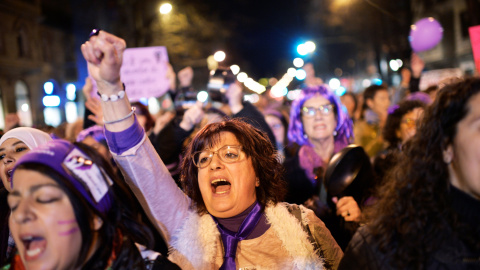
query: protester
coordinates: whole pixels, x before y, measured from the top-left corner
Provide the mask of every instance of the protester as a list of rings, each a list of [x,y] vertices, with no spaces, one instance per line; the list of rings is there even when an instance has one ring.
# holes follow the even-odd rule
[[[239,120],[232,120],[208,125],[199,132],[187,149],[182,166],[182,178],[187,196],[178,188],[137,123],[126,96],[115,101],[108,100],[103,102],[107,142],[134,192],[152,213],[173,249],[171,259],[184,269],[207,269],[272,268],[318,269],[327,268],[335,269],[342,252],[322,222],[310,211],[301,207],[279,203],[282,195],[281,165],[275,157],[274,147],[264,133]],[[82,45],[82,52],[87,61],[90,73],[96,79],[100,93],[115,97],[123,89],[119,74],[125,42],[121,39],[101,30],[98,36],[92,36],[89,41]],[[228,248],[225,253],[222,246]]]
[[[305,205],[315,210],[316,214],[324,221],[341,248],[345,248],[356,229],[361,216],[361,206],[365,198],[357,202],[351,194],[342,198],[332,197],[333,203],[327,202],[327,194],[323,181],[324,174],[332,156],[347,146],[352,139],[352,123],[347,113],[341,108],[341,104],[335,94],[324,85],[303,89],[299,97],[293,102],[290,115],[289,140],[299,145],[299,149],[294,157],[285,161],[286,174],[285,178],[288,184],[287,202]],[[366,191],[371,187],[365,186]]]
[[[363,112],[362,119],[356,122],[354,128],[355,144],[362,146],[370,157],[375,157],[380,151],[384,149],[384,141],[381,132],[385,124],[388,113],[388,109],[390,105],[389,94],[387,88],[382,85],[371,85],[364,90],[363,97],[364,102],[363,105]]]
[[[351,92],[346,92],[345,94],[340,97],[340,99],[342,103],[345,107],[350,118],[354,123],[356,119],[355,112],[357,111],[358,105],[358,101],[356,96],[355,93]]]
[[[383,137],[388,144],[387,148],[376,156],[374,161],[374,165],[376,180],[376,185],[381,185],[385,175],[387,173],[394,167],[397,162],[397,157],[403,146],[409,139],[415,135],[417,123],[419,123],[424,111],[426,104],[417,100],[405,100],[389,109],[389,112],[383,132]]]
[[[13,169],[18,159],[24,155],[29,151],[51,140],[50,136],[46,133],[36,129],[27,127],[19,127],[10,130],[4,134],[0,140],[0,177],[2,181],[2,187],[0,190],[0,265],[3,265],[8,258],[13,255],[15,244],[13,240],[9,235],[8,222],[8,218],[10,214],[10,210],[7,203],[7,196],[11,189],[11,178]]]
[[[263,112],[266,121],[275,136],[276,146],[281,162],[282,162],[287,158],[285,157],[291,158],[290,151],[286,148],[288,148],[288,119],[283,115],[281,111],[273,109],[268,109]]]
[[[313,197],[315,195],[319,195],[322,189],[323,174],[330,159],[335,153],[347,146],[352,139],[352,124],[348,116],[343,110],[339,109],[341,104],[332,92],[323,85],[304,89],[298,98],[292,103],[290,115],[290,125],[288,131],[289,142],[298,144],[300,147],[295,156],[290,159],[285,161],[286,173],[286,178],[288,185],[288,193],[286,199],[287,202],[302,204]]]
[[[480,124],[480,79],[475,78],[449,85],[440,90],[434,103],[427,108],[415,135],[409,143],[405,146],[398,163],[390,177],[378,194],[378,200],[369,213],[368,225],[359,229],[349,245],[340,266],[343,269],[480,269],[480,180],[478,182],[480,138],[478,131]]]
[[[125,184],[117,179],[107,161],[100,156],[91,148],[83,144],[73,144],[64,140],[54,140],[29,152],[18,161],[14,169],[12,191],[8,196],[8,203],[12,212],[9,221],[9,225],[18,248],[18,252],[7,269],[21,269],[22,266],[28,269],[147,269],[147,264],[153,264],[150,269],[164,269],[160,266],[167,260],[159,254],[152,262],[143,259],[135,243],[152,248],[152,231],[140,222],[133,201]]]

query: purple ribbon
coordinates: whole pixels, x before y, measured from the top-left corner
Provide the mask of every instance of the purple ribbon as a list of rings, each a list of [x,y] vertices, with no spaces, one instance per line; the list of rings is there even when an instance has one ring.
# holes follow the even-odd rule
[[[225,228],[220,224],[216,218],[212,216],[217,225],[221,235],[224,248],[224,261],[219,270],[233,270],[237,269],[236,266],[235,259],[238,242],[247,238],[256,226],[260,220],[262,216],[261,206],[257,201],[252,210],[245,219],[236,233],[229,230]]]

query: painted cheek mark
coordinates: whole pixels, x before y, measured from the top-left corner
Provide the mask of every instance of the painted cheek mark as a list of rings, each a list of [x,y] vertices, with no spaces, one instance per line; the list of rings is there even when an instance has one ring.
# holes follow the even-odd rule
[[[78,229],[80,228],[76,227],[74,228],[73,228],[69,230],[64,232],[60,232],[59,235],[62,236],[67,236],[75,233],[80,230]]]
[[[58,221],[58,223],[59,225],[68,224],[76,223],[76,219],[74,219],[72,220]]]

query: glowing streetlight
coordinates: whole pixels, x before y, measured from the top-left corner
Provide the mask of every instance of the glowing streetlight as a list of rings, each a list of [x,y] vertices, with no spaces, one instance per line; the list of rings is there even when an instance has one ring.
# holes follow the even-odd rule
[[[241,68],[237,65],[231,65],[230,68],[233,74],[235,75],[239,73],[240,69]]]
[[[169,3],[164,3],[160,6],[159,11],[162,14],[166,14],[170,13],[172,9],[172,5]]]
[[[240,72],[237,76],[237,80],[240,82],[243,82],[247,80],[248,79],[248,75],[244,72]]]
[[[340,87],[341,85],[340,80],[339,80],[336,78],[332,78],[329,82],[329,84],[330,88],[334,90]]]
[[[304,56],[304,55],[308,54],[308,49],[306,45],[304,44],[299,44],[297,47],[297,51],[300,55]]]
[[[297,79],[298,80],[304,80],[306,77],[306,72],[302,69],[297,69],[296,72],[295,76]]]
[[[217,51],[214,55],[214,59],[218,62],[223,62],[221,61],[225,60],[226,55],[225,52],[221,51]]]
[[[300,58],[295,58],[293,61],[294,66],[298,68],[302,67],[304,64],[304,60]]]
[[[305,41],[305,45],[307,52],[311,53],[315,51],[316,47],[315,43],[311,41],[307,41],[306,43]]]
[[[291,78],[295,77],[296,73],[296,69],[294,68],[289,68],[287,71],[287,75],[291,77]]]

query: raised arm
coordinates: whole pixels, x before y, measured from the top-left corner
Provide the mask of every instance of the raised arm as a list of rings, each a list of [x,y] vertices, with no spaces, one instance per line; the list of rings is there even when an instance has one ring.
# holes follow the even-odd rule
[[[157,223],[168,240],[173,232],[179,227],[187,214],[190,200],[177,186],[146,136],[144,131],[135,119],[131,107],[120,78],[120,70],[123,55],[126,45],[124,40],[101,30],[97,35],[91,36],[89,41],[83,44],[81,48],[88,65],[89,72],[97,84],[98,91],[101,96],[106,136],[109,147],[128,183],[151,219]]]
[[[133,124],[134,120],[133,116],[128,117],[122,121],[115,121],[123,118],[131,113],[131,108],[128,97],[120,98],[112,103],[113,99],[118,98],[122,91],[124,93],[123,85],[120,79],[120,70],[123,59],[123,53],[127,45],[124,40],[104,31],[98,31],[96,35],[92,35],[89,41],[85,42],[81,47],[82,52],[87,62],[89,72],[96,82],[99,94],[102,96],[102,105],[105,123],[105,128],[110,131],[117,132],[125,130]],[[108,97],[107,101],[103,100]]]

